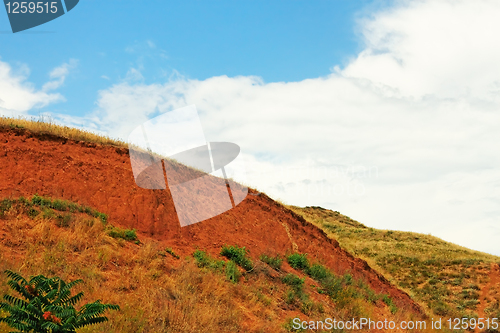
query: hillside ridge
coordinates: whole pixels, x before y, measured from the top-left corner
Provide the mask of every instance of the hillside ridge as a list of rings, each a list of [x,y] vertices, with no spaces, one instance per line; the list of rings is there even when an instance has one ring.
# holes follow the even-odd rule
[[[418,233],[370,228],[338,212],[316,206],[302,207],[288,206],[292,210],[302,216],[310,223],[320,228],[331,238],[337,240],[340,246],[356,257],[362,258],[378,272],[385,276],[389,281],[405,291],[425,308],[428,313],[449,318],[470,318],[482,315],[492,318],[500,318],[500,257],[476,251],[445,241],[434,236]]]
[[[389,294],[399,307],[415,313],[423,313],[422,309],[404,292],[393,286],[381,275],[370,267],[366,262],[351,255],[339,247],[338,242],[328,238],[324,232],[265,195],[249,196],[239,205],[231,210],[213,218],[181,229],[177,219],[172,199],[168,190],[147,190],[136,187],[132,173],[127,148],[70,139],[55,135],[33,133],[25,128],[2,127],[0,131],[0,197],[28,197],[36,193],[44,196],[69,200],[93,207],[108,215],[110,220],[117,226],[136,229],[139,235],[153,238],[174,249],[182,255],[190,254],[197,248],[206,249],[207,253],[217,254],[223,244],[234,244],[247,247],[252,257],[264,252],[272,254],[294,252],[293,247],[282,223],[286,223],[300,253],[308,253],[311,259],[325,264],[339,274],[350,273],[357,278],[365,279],[375,291]]]

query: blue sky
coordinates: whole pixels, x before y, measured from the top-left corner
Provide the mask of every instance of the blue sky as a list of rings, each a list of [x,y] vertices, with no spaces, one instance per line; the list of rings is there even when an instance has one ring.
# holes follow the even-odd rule
[[[500,2],[487,0],[421,0],[195,1],[83,0],[71,12],[49,23],[24,32],[11,34],[5,11],[0,10],[0,114],[7,116],[49,114],[60,123],[83,128],[126,140],[133,128],[158,114],[190,105],[196,105],[206,140],[234,142],[240,146],[247,170],[245,183],[289,204],[321,206],[339,211],[372,227],[429,233],[464,246],[500,255],[500,156],[497,152],[500,139],[500,43],[496,32],[500,30]]]
[[[183,76],[202,80],[214,76],[257,75],[267,82],[294,81],[328,75],[333,65],[343,65],[361,49],[360,37],[355,34],[355,20],[371,10],[384,6],[384,2],[367,0],[273,1],[258,0],[254,1],[194,1],[82,0],[73,11],[53,21],[26,31],[15,34],[9,33],[10,29],[5,11],[0,11],[0,55],[2,60],[11,64],[14,70],[21,64],[27,64],[31,71],[29,80],[39,88],[47,81],[49,72],[54,68],[73,59],[78,60],[78,64],[58,91],[64,95],[66,101],[34,112],[50,111],[81,116],[93,110],[98,91],[124,79],[130,67],[140,69],[146,83],[164,82],[177,72]]]

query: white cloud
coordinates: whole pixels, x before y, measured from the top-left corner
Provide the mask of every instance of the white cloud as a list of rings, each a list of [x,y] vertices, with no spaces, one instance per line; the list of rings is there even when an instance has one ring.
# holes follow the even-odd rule
[[[24,114],[28,111],[33,108],[46,106],[51,103],[59,101],[63,99],[61,95],[56,93],[48,93],[44,90],[40,91],[36,90],[26,79],[29,74],[29,69],[24,65],[19,69],[20,74],[14,74],[10,65],[4,62],[0,61],[0,114],[6,116],[16,116]]]
[[[496,1],[440,0],[436,1],[400,1],[398,6],[390,10],[375,14],[373,18],[362,21],[363,28],[362,33],[367,46],[350,65],[343,71],[344,75],[366,79],[397,89],[401,95],[421,97],[427,94],[443,97],[479,97],[498,102],[500,64],[497,60],[500,56],[497,33],[499,27],[500,3]]]
[[[75,68],[78,64],[78,60],[74,59],[70,59],[70,61],[59,66],[55,68],[50,72],[49,76],[52,80],[48,82],[43,85],[42,90],[46,92],[51,90],[55,90],[64,84],[66,78],[70,71]]]
[[[135,68],[130,68],[127,73],[126,78],[125,76],[125,81],[144,81],[144,77],[140,71],[141,70],[139,70]]]
[[[156,114],[191,104],[197,105],[209,141],[231,141],[240,145],[248,162],[248,183],[284,201],[299,205],[322,205],[342,212],[370,226],[430,233],[468,247],[499,254],[500,218],[500,158],[497,152],[500,139],[500,46],[495,34],[500,30],[500,3],[493,1],[463,1],[429,0],[425,1],[403,1],[360,22],[360,30],[367,46],[350,64],[326,77],[294,82],[265,83],[257,77],[214,77],[203,81],[180,79],[163,84],[146,85],[142,83],[123,82],[101,92],[95,117],[100,121],[99,127],[111,135],[126,138],[133,127]]]

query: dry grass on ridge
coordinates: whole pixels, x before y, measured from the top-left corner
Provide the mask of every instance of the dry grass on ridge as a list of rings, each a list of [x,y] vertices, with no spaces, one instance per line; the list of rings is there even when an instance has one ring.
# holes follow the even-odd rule
[[[355,256],[363,259],[401,289],[405,290],[428,310],[430,315],[436,315],[450,318],[477,317],[481,290],[488,284],[491,264],[500,263],[500,257],[468,249],[442,240],[433,236],[410,232],[380,230],[368,227],[337,212],[317,207],[308,207],[302,208],[291,206],[289,208],[301,215],[308,221],[324,230],[329,236],[337,240],[341,246]],[[493,287],[483,306],[485,314],[492,318],[500,318],[500,286]]]
[[[0,117],[0,127],[13,129],[17,128],[22,129],[26,129],[36,134],[50,134],[77,141],[81,141],[105,145],[110,145],[118,147],[128,147],[125,142],[97,134],[92,132],[61,125],[58,125],[52,122],[50,118],[41,117],[38,119],[32,118],[30,119],[21,117],[17,118]]]

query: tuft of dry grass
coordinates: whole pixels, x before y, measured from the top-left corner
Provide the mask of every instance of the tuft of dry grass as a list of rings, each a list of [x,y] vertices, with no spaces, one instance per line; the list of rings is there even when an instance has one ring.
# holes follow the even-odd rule
[[[25,117],[14,118],[8,117],[0,117],[0,128],[9,129],[25,129],[30,131],[33,133],[42,135],[44,134],[48,134],[72,140],[94,143],[105,145],[109,145],[117,147],[129,147],[125,142],[88,131],[56,124],[49,117],[40,117],[37,119],[33,117],[29,119]]]

